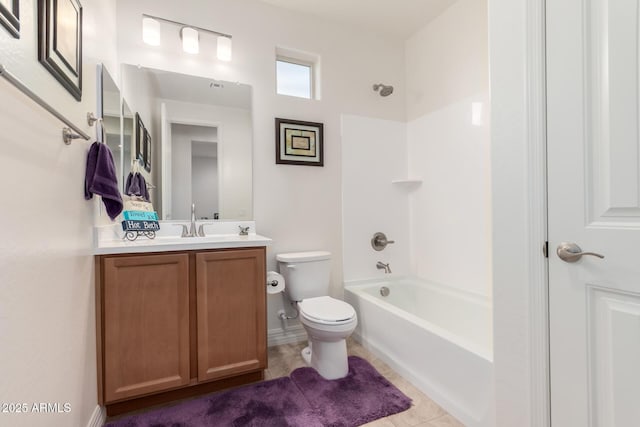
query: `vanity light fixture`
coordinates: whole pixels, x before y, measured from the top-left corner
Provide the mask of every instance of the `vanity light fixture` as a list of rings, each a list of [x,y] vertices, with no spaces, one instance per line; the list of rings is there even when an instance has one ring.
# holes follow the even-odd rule
[[[232,57],[232,36],[228,34],[223,33],[204,28],[191,25],[151,15],[143,14],[143,41],[149,45],[160,46],[160,22],[169,24],[180,27],[180,36],[182,40],[183,50],[188,53],[195,54],[199,53],[200,33],[207,33],[217,36],[217,58],[224,61],[230,61]]]
[[[217,58],[224,61],[231,61],[232,55],[232,41],[230,35],[229,37],[220,35],[217,39]]]

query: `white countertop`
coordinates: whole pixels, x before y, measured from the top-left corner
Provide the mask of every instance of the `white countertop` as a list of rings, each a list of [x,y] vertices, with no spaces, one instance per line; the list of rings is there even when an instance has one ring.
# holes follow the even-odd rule
[[[179,251],[236,248],[248,247],[267,246],[271,243],[271,239],[254,233],[255,225],[254,221],[230,222],[206,222],[206,237],[180,237],[181,227],[173,227],[174,224],[186,223],[182,221],[163,222],[163,221],[155,239],[150,239],[144,236],[140,236],[134,242],[122,238],[124,234],[119,224],[97,227],[95,229],[94,254],[99,255]],[[238,229],[238,225],[249,226],[250,230],[248,235],[240,236],[237,232],[233,233],[229,231]]]

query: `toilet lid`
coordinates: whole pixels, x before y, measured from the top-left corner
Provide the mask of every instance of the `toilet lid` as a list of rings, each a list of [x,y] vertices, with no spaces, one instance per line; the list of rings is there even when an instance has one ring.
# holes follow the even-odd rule
[[[303,316],[310,320],[318,321],[322,323],[331,322],[343,322],[351,319],[356,315],[354,308],[346,302],[326,296],[325,296],[302,300],[298,305]]]

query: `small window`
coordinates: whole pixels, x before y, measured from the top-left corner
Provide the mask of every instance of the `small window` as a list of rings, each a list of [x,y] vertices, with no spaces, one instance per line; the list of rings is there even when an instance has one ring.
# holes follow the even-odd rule
[[[281,95],[286,95],[310,99],[313,97],[313,65],[296,60],[281,58],[277,58],[276,62],[277,68],[276,78],[277,80],[277,93]]]

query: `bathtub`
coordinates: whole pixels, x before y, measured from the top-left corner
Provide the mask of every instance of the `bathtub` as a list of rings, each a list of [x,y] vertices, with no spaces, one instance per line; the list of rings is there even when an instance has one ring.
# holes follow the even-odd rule
[[[354,281],[345,283],[345,300],[357,310],[358,326],[353,336],[376,355],[442,407],[469,427],[490,427],[493,423],[492,311],[490,302],[485,298],[413,278],[402,277],[383,280]],[[389,289],[389,296],[382,296],[380,291],[383,286]]]

